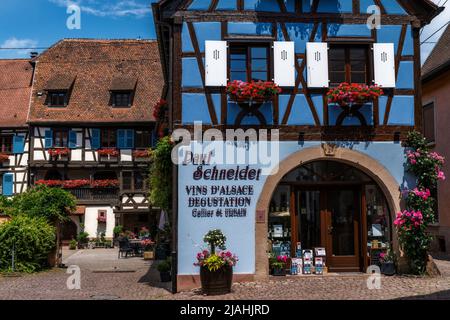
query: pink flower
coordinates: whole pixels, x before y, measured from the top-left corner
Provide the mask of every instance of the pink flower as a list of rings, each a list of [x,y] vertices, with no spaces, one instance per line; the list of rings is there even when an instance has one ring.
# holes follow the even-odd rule
[[[446,180],[446,179],[445,175],[443,171],[439,170],[438,172],[437,179],[440,180],[444,180],[442,181]]]

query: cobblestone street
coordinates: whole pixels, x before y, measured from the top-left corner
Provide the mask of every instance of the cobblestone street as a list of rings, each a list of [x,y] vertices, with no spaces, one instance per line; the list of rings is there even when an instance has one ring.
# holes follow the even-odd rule
[[[366,284],[367,276],[360,274],[317,276],[307,276],[276,278],[264,283],[257,282],[237,284],[233,285],[233,293],[225,296],[213,297],[206,297],[200,294],[199,290],[194,290],[173,295],[169,293],[170,284],[163,284],[159,282],[159,275],[151,262],[147,262],[140,258],[117,259],[117,250],[94,249],[75,252],[64,251],[64,262],[67,266],[76,264],[81,270],[81,290],[68,290],[66,284],[69,276],[64,269],[56,269],[32,275],[26,275],[19,277],[0,277],[0,299],[28,299],[97,300],[122,299],[126,300],[185,299],[193,300],[204,299],[234,300],[245,299],[255,300],[264,299],[296,299],[300,300],[317,299],[450,299],[450,260],[436,260],[443,276],[434,278],[426,277],[421,278],[408,276],[381,277],[381,290],[369,290]]]

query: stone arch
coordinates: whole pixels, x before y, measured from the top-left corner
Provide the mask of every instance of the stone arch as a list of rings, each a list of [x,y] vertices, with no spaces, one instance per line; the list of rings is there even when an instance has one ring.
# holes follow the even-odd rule
[[[260,279],[266,278],[269,274],[267,256],[268,209],[273,194],[279,183],[286,174],[298,167],[311,162],[324,160],[341,162],[359,169],[373,179],[378,185],[382,191],[388,204],[390,212],[392,225],[395,218],[395,214],[401,209],[401,192],[399,184],[387,169],[376,160],[363,153],[345,148],[338,148],[332,145],[323,144],[321,146],[306,148],[291,155],[280,162],[278,170],[273,172],[267,179],[258,200],[256,208],[257,212],[265,212],[265,223],[260,223],[256,222],[256,260],[255,278]],[[398,251],[398,241],[396,233],[393,231],[393,247]]]

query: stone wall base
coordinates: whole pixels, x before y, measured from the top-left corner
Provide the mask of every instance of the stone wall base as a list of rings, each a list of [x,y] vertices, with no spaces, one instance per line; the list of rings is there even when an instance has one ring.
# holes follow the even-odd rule
[[[177,284],[178,292],[187,291],[194,289],[201,288],[200,276],[198,275],[178,275],[177,278]],[[255,275],[253,274],[234,274],[233,277],[233,281],[234,283],[239,282],[237,283],[244,282],[251,282],[255,281]]]

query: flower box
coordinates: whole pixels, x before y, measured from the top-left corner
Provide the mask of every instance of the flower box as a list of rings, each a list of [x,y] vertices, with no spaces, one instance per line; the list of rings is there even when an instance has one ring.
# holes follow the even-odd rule
[[[267,81],[267,82],[262,81],[258,81],[246,82],[236,80],[228,83],[226,90],[231,100],[240,103],[250,103],[261,104],[268,101],[272,100],[277,94],[281,93],[281,88],[277,86],[274,82]]]
[[[133,153],[133,157],[135,161],[150,161],[151,157],[151,150],[134,150]]]
[[[98,150],[98,154],[100,159],[100,161],[117,161],[119,157],[120,154],[118,150],[113,148],[109,149],[102,149]]]
[[[232,284],[233,278],[233,267],[229,266],[225,266],[215,271],[211,271],[206,267],[200,267],[200,276],[203,294],[210,295],[221,295],[231,293]]]
[[[50,159],[54,161],[69,161],[70,149],[66,148],[55,148],[53,149],[49,149],[48,151]]]
[[[363,84],[355,84],[341,83],[338,87],[330,89],[327,94],[328,103],[332,104],[336,104],[342,107],[346,107],[361,106],[372,101],[376,100],[379,96],[383,95],[383,91],[380,86],[374,85],[370,86]]]
[[[117,188],[119,185],[119,180],[115,179],[107,179],[105,180],[96,180],[92,181],[91,186],[93,188]]]

